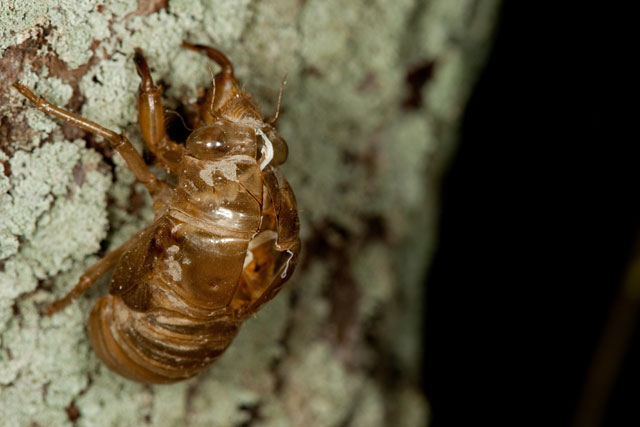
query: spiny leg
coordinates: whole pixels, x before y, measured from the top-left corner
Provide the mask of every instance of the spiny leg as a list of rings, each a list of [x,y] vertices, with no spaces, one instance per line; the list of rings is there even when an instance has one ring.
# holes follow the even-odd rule
[[[265,197],[261,230],[249,243],[248,254],[240,281],[240,285],[232,303],[231,308],[241,317],[247,317],[257,312],[263,305],[274,297],[293,273],[300,249],[300,239],[289,239],[285,248],[277,249],[276,239],[279,239],[278,232],[278,222],[276,210],[272,204],[269,197]]]
[[[241,92],[237,84],[232,63],[222,52],[212,47],[189,43],[185,41],[182,46],[207,56],[218,64],[222,69],[220,73],[216,74],[211,89],[207,90],[204,99],[198,104],[198,120],[200,125],[214,123],[217,118],[216,112],[226,103]]]
[[[222,73],[233,77],[234,75],[233,65],[226,55],[220,51],[212,47],[207,46],[198,44],[192,44],[185,41],[182,43],[183,47],[184,47],[194,51],[206,54],[212,60],[222,67]]]
[[[289,184],[279,168],[268,165],[262,172],[264,186],[266,188],[274,210],[277,221],[277,240],[275,246],[276,250],[283,251],[289,250],[299,243],[299,222],[297,205],[294,194]]]
[[[135,242],[143,231],[139,232],[126,242],[114,250],[110,252],[86,270],[80,277],[75,287],[62,298],[51,303],[47,309],[47,315],[51,315],[63,309],[98,281],[104,274],[115,266],[124,252]]]
[[[293,273],[300,250],[299,229],[299,224],[296,201],[290,186],[278,168],[267,166],[263,171],[263,182],[267,190],[263,204],[263,215],[261,231],[250,243],[249,248],[252,257],[245,267],[242,277],[243,292],[247,297],[248,302],[243,305],[243,315],[248,316],[258,311],[261,307],[278,293],[283,285]]]
[[[138,101],[139,105],[139,123],[143,137],[151,150],[161,164],[169,169],[172,173],[177,174],[179,171],[179,163],[182,155],[183,147],[170,140],[166,133],[164,113],[161,97],[162,91],[162,87],[154,85],[150,70],[144,57],[141,49],[136,48],[134,58],[137,70],[141,78]]]
[[[138,181],[144,184],[152,195],[158,192],[161,188],[162,184],[149,169],[140,155],[135,149],[131,143],[124,135],[118,134],[78,115],[72,113],[54,105],[43,97],[37,97],[32,91],[22,84],[14,83],[13,87],[17,89],[20,93],[34,103],[36,108],[46,113],[50,114],[78,127],[105,138],[110,144],[123,158]]]
[[[212,47],[198,44],[192,44],[183,40],[182,46],[194,51],[205,54],[219,65],[222,67],[223,80],[231,80],[235,81],[233,66],[231,62],[227,56],[219,50]],[[282,80],[276,107],[276,112],[273,118],[271,118],[265,122],[273,125],[276,123],[279,116],[281,102],[284,86],[286,82],[287,75],[285,75]]]
[[[253,251],[254,260],[247,266],[243,272],[242,281],[246,287],[245,291],[249,296],[249,303],[245,306],[243,316],[247,317],[256,313],[264,304],[272,299],[279,291],[292,274],[295,268],[300,250],[300,244],[299,241],[293,244],[290,249],[280,252],[274,250],[272,245],[263,245]],[[267,270],[263,274],[261,270]]]

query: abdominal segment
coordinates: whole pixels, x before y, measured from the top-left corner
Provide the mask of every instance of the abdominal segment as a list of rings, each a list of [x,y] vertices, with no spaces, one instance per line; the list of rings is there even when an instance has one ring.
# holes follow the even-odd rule
[[[200,318],[165,309],[153,309],[146,312],[136,312],[127,307],[120,297],[109,295],[99,299],[91,313],[89,325],[89,333],[95,351],[108,367],[119,374],[132,380],[147,383],[171,383],[192,377],[219,357],[230,344],[238,331],[239,323],[234,319],[223,314],[209,318]]]

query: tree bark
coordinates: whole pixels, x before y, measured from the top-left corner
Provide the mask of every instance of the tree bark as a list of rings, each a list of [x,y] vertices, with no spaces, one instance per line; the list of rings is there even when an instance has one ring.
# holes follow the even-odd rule
[[[414,0],[359,2],[332,0],[223,1],[207,0],[131,0],[26,2],[10,0],[0,3],[0,193],[0,418],[2,425],[159,426],[426,426],[429,408],[421,391],[423,280],[436,239],[439,178],[452,150],[465,103],[489,47],[500,0]],[[36,111],[9,86],[17,80],[54,102],[114,130],[124,132],[142,149],[136,109],[137,78],[131,57],[135,46],[144,49],[155,79],[165,86],[166,108],[178,111],[210,83],[210,61],[180,47],[182,40],[213,45],[226,52],[236,65],[236,73],[268,117],[274,109],[281,77],[288,75],[278,128],[289,144],[290,157],[283,169],[297,196],[302,220],[303,258],[295,275],[280,295],[245,325],[228,352],[200,377],[171,386],[148,386],[132,383],[108,371],[91,351],[85,328],[92,303],[106,291],[108,276],[70,307],[50,318],[40,315],[43,306],[66,293],[86,267],[150,221],[153,212],[144,188],[135,182],[120,158],[95,137]]]

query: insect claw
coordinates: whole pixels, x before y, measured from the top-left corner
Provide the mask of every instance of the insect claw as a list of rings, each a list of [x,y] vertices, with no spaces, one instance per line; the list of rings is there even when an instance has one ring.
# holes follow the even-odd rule
[[[21,84],[16,82],[12,86],[17,90],[25,97],[35,104],[37,104],[38,100],[38,98],[30,89],[25,86]]]
[[[63,304],[58,304],[62,300],[57,300],[48,305],[45,310],[45,317],[49,317],[58,312],[64,308],[68,305],[68,301]]]
[[[134,60],[136,65],[136,69],[138,73],[142,80],[140,88],[144,91],[150,91],[154,89],[154,85],[148,65],[143,52],[139,47],[135,47]]]
[[[186,48],[197,52],[206,54],[212,60],[222,67],[222,72],[233,77],[234,73],[233,66],[231,62],[227,57],[227,56],[220,51],[214,48],[208,46],[197,44],[192,44],[186,41],[183,41],[182,46]]]

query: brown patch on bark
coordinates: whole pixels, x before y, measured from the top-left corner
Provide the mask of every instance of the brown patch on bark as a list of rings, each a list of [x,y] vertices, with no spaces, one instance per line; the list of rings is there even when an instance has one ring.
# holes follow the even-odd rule
[[[436,63],[432,60],[427,60],[407,70],[406,81],[408,88],[408,94],[403,103],[403,107],[408,110],[413,110],[421,108],[423,104],[422,93],[422,89],[433,76]]]
[[[319,226],[311,238],[306,243],[304,251],[307,255],[302,265],[303,269],[307,268],[311,260],[324,259],[332,279],[328,287],[325,291],[325,295],[330,305],[330,314],[327,320],[326,334],[329,340],[336,349],[341,359],[346,366],[352,366],[356,364],[353,358],[353,350],[356,345],[360,331],[359,308],[361,297],[361,292],[350,273],[350,266],[353,250],[359,246],[360,237],[350,233],[339,225],[328,222]]]
[[[10,176],[11,174],[11,166],[8,160],[0,160],[0,163],[3,167],[3,175],[6,176]],[[0,136],[0,142],[2,141],[1,134]],[[0,271],[2,271],[1,269],[0,267]]]
[[[65,409],[65,411],[70,422],[75,423],[76,421],[80,416],[81,415],[79,409],[76,407],[74,402],[72,401]]]
[[[304,76],[305,75],[316,78],[322,78],[325,76],[324,75],[321,70],[317,68],[312,66],[308,66],[308,67],[303,68],[302,72]]]
[[[248,405],[250,404],[241,405],[240,408],[242,411],[248,413],[249,419],[239,424],[238,427],[250,427],[259,422],[264,421],[264,417],[261,412],[261,403],[259,400],[257,403]]]
[[[79,82],[82,77],[95,62],[95,55],[85,64],[71,70],[67,63],[60,59],[47,43],[50,35],[54,30],[52,26],[38,28],[37,36],[29,38],[22,43],[6,49],[0,61],[0,103],[7,106],[12,84],[19,81],[24,74],[24,70],[28,68],[36,72],[47,66],[49,77],[57,77],[72,87],[72,96],[64,107],[71,111],[77,112],[84,102],[84,97],[79,88]],[[27,108],[26,103],[22,106],[13,108],[7,116],[0,118],[0,149],[10,156],[16,148],[11,145],[12,141],[28,141],[36,134],[30,129],[25,119],[19,117]],[[70,124],[58,121],[64,136],[68,139],[86,138],[87,133]],[[95,50],[98,45],[97,41],[92,44],[91,49]],[[45,54],[39,53],[44,46]]]
[[[85,182],[86,178],[86,172],[81,162],[79,162],[74,165],[72,172],[75,184],[79,187]]]
[[[372,92],[378,91],[381,88],[379,80],[377,76],[373,71],[369,71],[360,82],[357,87],[357,91],[361,93]]]
[[[360,249],[365,247],[375,240],[389,242],[391,238],[383,217],[362,217],[364,227],[362,231],[354,233],[334,223],[328,221],[319,225],[309,239],[305,243],[305,257],[301,269],[307,269],[312,262],[321,259],[329,272],[330,282],[324,292],[324,297],[329,301],[330,313],[327,318],[325,333],[329,341],[334,347],[340,359],[346,367],[354,368],[362,365],[362,360],[358,360],[360,356],[355,351],[361,341],[368,333],[367,329],[370,325],[363,324],[360,309],[363,291],[352,276],[352,265],[354,257]]]
[[[340,353],[342,361],[348,366],[353,364],[352,352],[356,345],[360,335],[361,328],[359,310],[362,293],[353,279],[348,269],[349,265],[345,262],[338,265],[338,271],[333,280],[329,295],[330,306],[331,308],[328,325],[329,338]]]
[[[138,0],[138,9],[132,14],[144,16],[152,14],[164,9],[168,8],[168,0]]]

